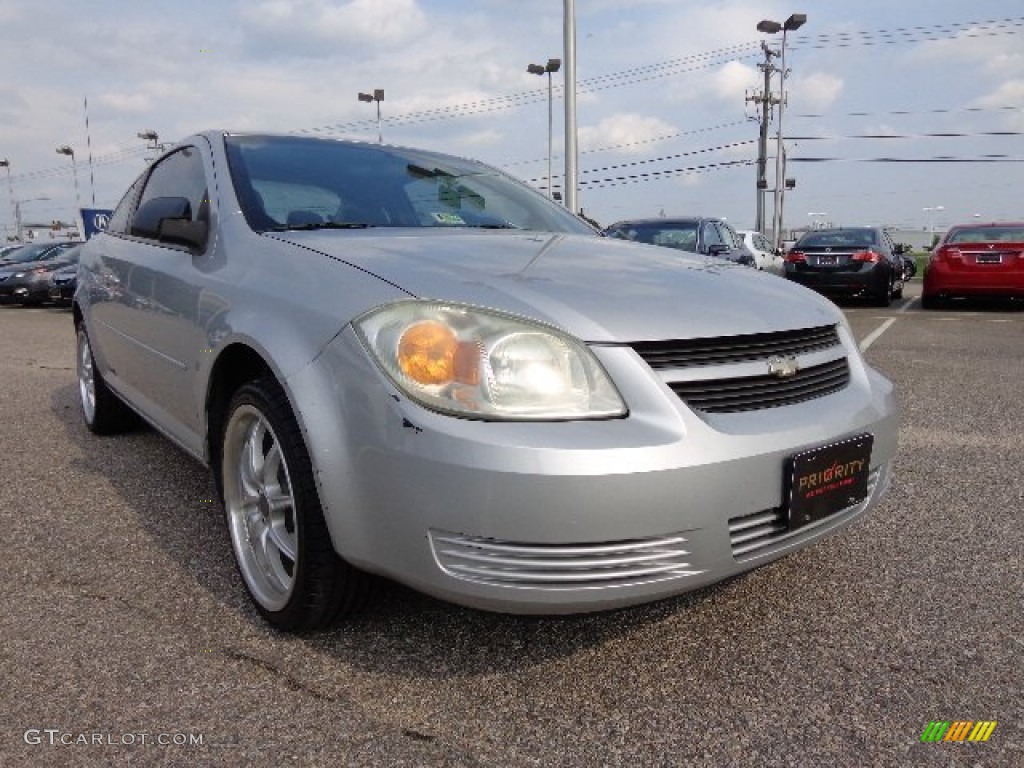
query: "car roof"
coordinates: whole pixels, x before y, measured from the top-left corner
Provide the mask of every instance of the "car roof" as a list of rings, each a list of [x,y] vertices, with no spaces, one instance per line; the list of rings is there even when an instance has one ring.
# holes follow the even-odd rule
[[[706,216],[673,216],[671,217],[654,217],[622,220],[611,224],[608,228],[627,225],[669,225],[675,223],[687,223],[699,221],[724,221],[720,217]]]

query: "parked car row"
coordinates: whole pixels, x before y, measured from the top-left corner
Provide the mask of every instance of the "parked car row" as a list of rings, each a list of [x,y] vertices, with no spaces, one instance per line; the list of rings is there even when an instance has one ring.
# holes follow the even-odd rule
[[[785,260],[786,277],[828,296],[862,297],[879,306],[887,306],[892,298],[902,297],[904,283],[915,276],[918,267],[905,246],[893,243],[885,229],[877,227],[814,229],[804,234],[787,252]],[[953,299],[979,297],[1024,298],[1024,222],[995,222],[957,225],[950,228],[933,249],[924,272],[921,305],[925,310],[946,307]]]
[[[77,271],[77,266],[80,243],[63,242],[55,244],[29,244],[12,250],[5,254],[0,262],[0,303],[18,303],[24,305],[40,304],[52,300],[51,290],[54,285],[55,273],[68,267]]]

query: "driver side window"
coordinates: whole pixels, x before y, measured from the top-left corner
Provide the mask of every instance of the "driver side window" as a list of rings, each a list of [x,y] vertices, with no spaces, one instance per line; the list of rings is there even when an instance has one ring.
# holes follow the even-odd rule
[[[209,220],[209,205],[206,179],[199,151],[194,147],[185,147],[165,157],[153,169],[149,176],[139,201],[140,208],[147,202],[156,198],[186,198],[189,203],[189,217],[192,221]]]

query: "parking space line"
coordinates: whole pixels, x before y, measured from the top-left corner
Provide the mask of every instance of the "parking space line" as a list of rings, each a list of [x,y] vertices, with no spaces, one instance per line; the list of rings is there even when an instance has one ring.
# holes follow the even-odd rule
[[[862,353],[866,351],[890,326],[896,322],[896,318],[890,318],[885,321],[879,327],[860,342],[859,348]]]

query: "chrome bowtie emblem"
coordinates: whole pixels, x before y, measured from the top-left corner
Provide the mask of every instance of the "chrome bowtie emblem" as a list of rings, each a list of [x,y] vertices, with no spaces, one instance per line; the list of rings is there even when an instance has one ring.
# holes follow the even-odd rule
[[[787,378],[796,375],[800,367],[795,357],[785,357],[777,356],[769,359],[768,362],[769,373],[779,378]]]

